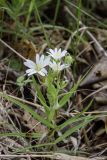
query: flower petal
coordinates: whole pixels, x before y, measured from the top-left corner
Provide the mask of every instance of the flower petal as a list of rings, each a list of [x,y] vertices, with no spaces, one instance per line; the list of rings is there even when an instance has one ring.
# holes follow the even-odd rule
[[[56,47],[54,51],[56,54],[58,51],[58,49]]]
[[[51,54],[54,54],[54,50],[50,49],[49,50]]]
[[[33,61],[29,60],[28,59],[25,63],[24,61],[24,65],[28,67],[29,68],[34,68],[35,67],[35,63]]]
[[[44,75],[46,74],[41,71],[39,71],[38,74],[42,75],[40,76],[46,76]]]
[[[40,59],[39,54],[36,54],[36,63],[38,64]]]
[[[58,52],[61,54],[61,48],[59,48]]]
[[[55,62],[55,61],[51,62],[50,61],[49,65],[52,69],[56,63]]]
[[[31,71],[33,72],[28,73],[28,76],[30,76],[38,72],[34,71]]]
[[[36,73],[36,70],[31,69],[27,69],[29,70],[26,70],[26,72],[28,75],[29,76]]]
[[[62,54],[64,57],[67,52],[65,49],[63,52],[62,50]]]
[[[29,73],[36,70],[33,69],[28,69],[27,68],[26,73]]]
[[[66,64],[62,64],[61,67],[62,69],[60,70],[62,70],[69,67],[70,66]]]
[[[49,65],[50,61],[50,57],[49,56],[44,60],[43,65],[44,68],[45,66]]]
[[[44,56],[43,54],[40,58],[40,62],[39,62],[41,65],[42,67],[44,60]]]
[[[47,75],[47,70],[44,68],[42,68],[41,71],[42,72],[46,75]]]

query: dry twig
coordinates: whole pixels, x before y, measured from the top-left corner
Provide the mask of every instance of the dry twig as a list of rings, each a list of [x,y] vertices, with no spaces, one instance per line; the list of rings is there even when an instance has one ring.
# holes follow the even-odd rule
[[[101,45],[92,34],[88,29],[87,31],[87,27],[82,23],[83,22],[79,20],[79,23],[78,21],[78,20],[75,16],[69,9],[68,7],[65,7],[65,11],[71,16],[72,16],[75,21],[78,22],[80,26],[85,28],[86,30],[86,32],[89,37],[93,42],[94,40],[94,46],[96,50],[99,54],[99,55],[103,55],[107,56],[107,53]]]
[[[0,38],[0,42],[12,51],[19,57],[23,60],[26,61],[26,58],[25,58],[19,53],[10,46],[5,42],[1,39]]]

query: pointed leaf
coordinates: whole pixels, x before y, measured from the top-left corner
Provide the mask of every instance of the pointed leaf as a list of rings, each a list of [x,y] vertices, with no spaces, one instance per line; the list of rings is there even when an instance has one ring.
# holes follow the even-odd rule
[[[53,124],[50,123],[50,122],[39,115],[29,106],[28,105],[23,103],[18,100],[17,100],[11,96],[3,93],[1,92],[0,91],[0,96],[1,96],[8,100],[8,101],[12,101],[11,102],[16,104],[20,106],[22,108],[28,112],[36,119],[40,122],[41,122],[49,128],[54,128]]]

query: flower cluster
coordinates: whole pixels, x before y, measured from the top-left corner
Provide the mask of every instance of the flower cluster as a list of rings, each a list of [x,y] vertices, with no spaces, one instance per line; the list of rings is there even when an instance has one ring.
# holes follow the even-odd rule
[[[61,60],[67,53],[67,51],[66,50],[62,51],[60,50],[62,49],[57,49],[56,47],[54,50],[50,49],[49,48],[48,56],[41,55],[41,57],[38,53],[36,56],[36,58],[35,62],[34,62],[30,60],[26,60],[26,62],[24,62],[24,65],[30,69],[25,70],[27,71],[25,72],[29,75],[27,76],[30,76],[34,74],[38,74],[42,76],[46,76],[47,75],[47,71],[45,67],[48,66],[55,72],[58,72],[70,66],[67,64],[61,64]]]

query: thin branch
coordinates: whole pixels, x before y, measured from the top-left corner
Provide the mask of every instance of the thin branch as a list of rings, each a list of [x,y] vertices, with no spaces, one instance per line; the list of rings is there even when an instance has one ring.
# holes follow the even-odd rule
[[[11,158],[9,157],[14,158],[18,157],[19,159],[19,157],[22,158],[39,158],[40,157],[45,158],[49,158],[58,160],[62,159],[71,160],[89,160],[89,159],[90,158],[75,156],[73,156],[61,153],[54,153],[51,155],[52,154],[48,155],[37,155],[39,154],[35,155],[29,155],[31,154],[27,155],[29,154],[25,155],[24,154],[22,155],[2,155],[4,154],[0,155],[0,157],[5,158]],[[90,160],[95,160],[93,158],[91,159]]]
[[[26,61],[26,58],[24,57],[19,53],[10,46],[5,42],[1,39],[0,38],[0,42],[3,44],[12,51],[19,57],[23,60]]]
[[[16,157],[21,158],[34,158],[39,157],[37,158],[41,157],[48,158],[53,158],[53,155],[29,155],[31,154],[27,155],[22,154],[24,155],[5,155],[1,154],[0,157],[5,158],[18,158]]]
[[[86,97],[80,102],[82,103],[83,102],[97,93],[103,90],[107,89],[107,85],[103,86],[103,87],[99,89],[94,92],[93,92]],[[76,104],[79,105],[81,103]]]
[[[43,107],[42,106],[38,104],[30,102],[26,100],[19,98],[18,97],[6,94],[6,95],[19,101],[23,103],[25,103],[32,106],[39,108],[39,109]],[[0,92],[1,97],[4,93],[2,92]]]

